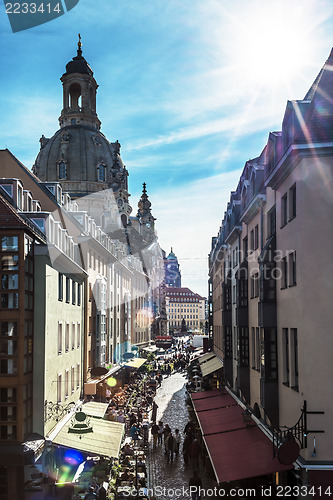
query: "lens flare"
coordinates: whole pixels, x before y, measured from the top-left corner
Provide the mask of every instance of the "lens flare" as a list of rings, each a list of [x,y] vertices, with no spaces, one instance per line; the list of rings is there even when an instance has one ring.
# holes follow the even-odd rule
[[[71,449],[72,450],[66,450],[65,454],[64,455],[64,462],[70,465],[79,465],[83,460],[82,454],[79,451]]]
[[[73,472],[72,467],[68,465],[62,465],[59,470],[59,475],[58,484],[65,483],[71,481],[71,476]]]
[[[107,385],[110,387],[115,387],[117,384],[117,380],[113,377],[109,377],[111,378],[107,379]]]

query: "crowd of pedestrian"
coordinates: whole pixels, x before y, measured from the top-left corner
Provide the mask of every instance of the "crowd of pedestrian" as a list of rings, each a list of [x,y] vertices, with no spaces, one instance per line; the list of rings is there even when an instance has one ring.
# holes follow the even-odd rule
[[[160,446],[164,445],[164,452],[168,463],[172,463],[175,456],[179,455],[182,438],[179,429],[175,429],[174,434],[167,423],[165,424],[161,421],[156,422],[156,414],[152,417],[151,432],[153,443],[153,449],[156,449]],[[166,359],[154,361],[153,369],[156,373],[156,378],[160,386],[163,379],[163,374],[167,377],[171,375],[174,371],[186,371],[191,361],[191,356],[189,350],[185,350],[184,343],[180,341],[173,354]],[[182,448],[182,452],[185,465],[191,464],[196,469],[199,464],[200,446],[195,434],[195,428],[193,422],[188,422],[184,430],[184,436]]]

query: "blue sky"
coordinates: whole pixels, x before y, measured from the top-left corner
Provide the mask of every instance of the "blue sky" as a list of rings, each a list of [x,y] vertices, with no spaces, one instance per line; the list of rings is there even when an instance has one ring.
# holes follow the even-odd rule
[[[98,84],[97,112],[102,122],[102,131],[110,141],[120,140],[122,159],[130,172],[129,183],[134,212],[142,187],[142,182],[146,182],[161,245],[167,251],[172,247],[179,258],[183,277],[183,284],[202,294],[207,295],[207,260],[212,236],[217,234],[231,190],[235,188],[241,171],[247,160],[261,153],[270,131],[280,129],[287,99],[302,99],[328,56],[333,44],[333,2],[329,0],[139,0],[80,0],[79,4],[64,16],[38,27],[13,34],[2,4],[0,9],[1,75],[0,110],[0,148],[8,147],[26,166],[31,167],[38,152],[41,134],[50,137],[57,129],[62,103],[62,89],[60,79],[67,63],[76,53],[78,32],[82,34],[83,54],[91,66]]]

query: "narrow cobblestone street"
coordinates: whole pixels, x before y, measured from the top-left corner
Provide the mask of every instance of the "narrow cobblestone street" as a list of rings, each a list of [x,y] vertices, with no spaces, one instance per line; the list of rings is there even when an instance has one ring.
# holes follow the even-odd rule
[[[184,464],[182,452],[182,446],[184,438],[184,428],[189,419],[189,414],[186,402],[186,379],[183,373],[174,373],[170,377],[164,378],[161,387],[157,390],[155,401],[158,406],[157,417],[157,421],[162,420],[164,424],[168,423],[174,435],[175,428],[178,428],[182,437],[179,456],[175,456],[174,461],[168,465],[164,449],[164,444],[160,445],[154,450],[152,446],[152,439],[150,439],[149,464],[149,470],[148,474],[149,482],[149,488],[154,489],[155,496],[157,500],[164,500],[190,498],[176,490],[180,489],[183,493],[183,488],[188,489],[189,480],[193,473],[193,466]],[[203,489],[213,488],[213,484],[205,471],[203,462],[200,460],[198,469],[202,482]],[[202,500],[208,498],[215,498],[202,495]]]

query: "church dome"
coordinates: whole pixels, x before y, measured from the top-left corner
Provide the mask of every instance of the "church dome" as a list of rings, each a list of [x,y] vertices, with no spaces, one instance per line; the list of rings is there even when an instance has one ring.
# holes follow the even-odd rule
[[[171,250],[171,251],[167,257],[167,260],[177,260],[177,258],[173,251],[172,247]]]
[[[41,147],[34,166],[34,172],[43,182],[60,182],[66,192],[70,192],[72,197],[75,198],[110,187],[116,190],[123,186],[127,186],[127,172],[119,155],[120,147],[118,142],[110,143],[102,133],[93,128],[82,125],[71,125],[60,129],[49,139],[41,137]]]
[[[66,65],[66,75],[73,73],[79,73],[84,74],[93,75],[93,72],[91,68],[85,59],[82,55],[79,55],[75,57]]]
[[[109,188],[117,194],[119,209],[128,213],[130,209],[127,202],[128,196],[128,174],[120,156],[120,145],[118,141],[110,143],[100,131],[101,122],[98,118],[96,110],[96,94],[98,86],[93,76],[93,72],[82,55],[80,34],[79,39],[77,54],[66,66],[66,72],[62,75],[61,80],[63,87],[63,107],[59,120],[60,129],[49,139],[43,136],[40,140],[40,149],[33,168],[34,173],[44,182],[59,182],[72,198],[77,198]]]

